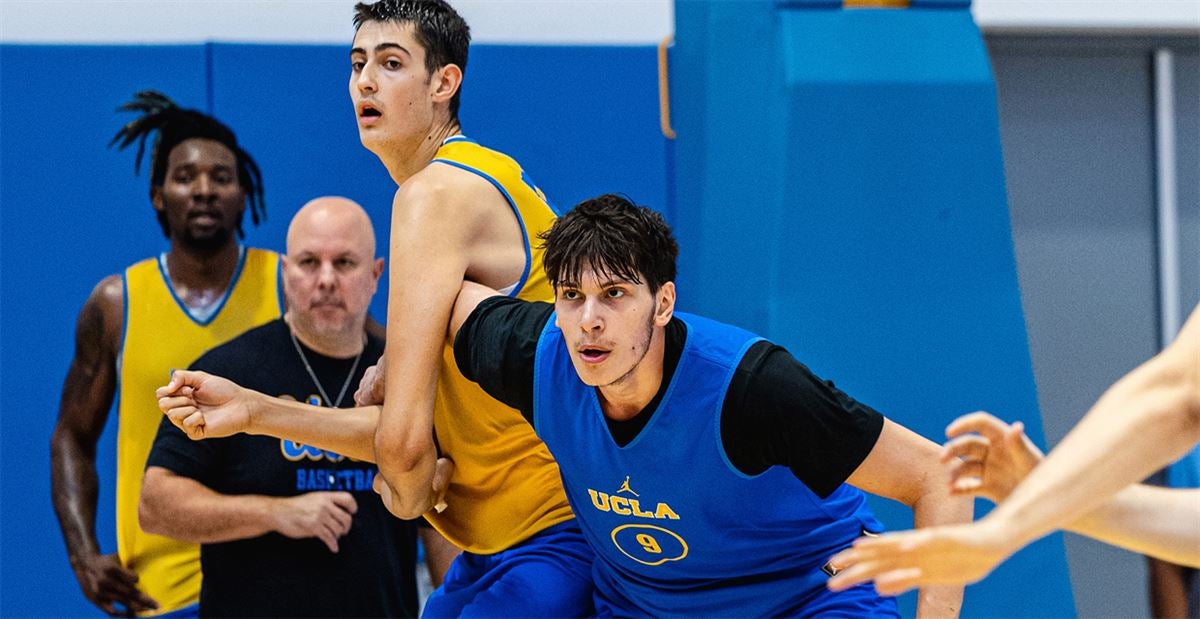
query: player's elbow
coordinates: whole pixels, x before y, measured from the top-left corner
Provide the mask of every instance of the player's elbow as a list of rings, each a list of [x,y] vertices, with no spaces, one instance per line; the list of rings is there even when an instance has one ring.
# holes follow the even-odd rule
[[[379,467],[390,475],[411,473],[425,463],[435,451],[431,433],[418,431],[408,428],[381,427],[377,429],[374,440],[374,447]]]
[[[916,493],[908,503],[913,510],[914,524],[918,527],[945,524],[968,523],[973,519],[974,501],[971,496],[955,496],[950,492],[949,485],[942,470],[929,470],[916,489]]]

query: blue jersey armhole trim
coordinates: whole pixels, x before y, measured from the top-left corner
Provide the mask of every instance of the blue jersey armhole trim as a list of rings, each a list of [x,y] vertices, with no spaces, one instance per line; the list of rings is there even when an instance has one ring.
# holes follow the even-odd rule
[[[767,473],[770,468],[758,475],[748,475],[739,470],[732,464],[724,447],[721,431],[721,418],[723,414],[724,404],[734,374],[744,358],[750,347],[765,339],[761,337],[753,337],[743,344],[736,356],[737,362],[732,364],[724,378],[724,386],[720,396],[721,408],[714,417],[714,435],[717,443],[716,447],[721,456],[722,461],[729,471],[742,479],[753,479]]]
[[[541,357],[544,350],[550,346],[546,336],[556,328],[556,312],[552,312],[541,332],[535,352],[534,365],[533,388],[534,394],[532,424],[535,434],[538,434],[542,409],[541,402],[542,398],[540,386],[542,381],[543,366]]]
[[[459,162],[440,158],[435,158],[433,162],[443,163],[475,174],[491,183],[504,197],[518,221],[523,240],[525,260],[522,275],[512,290],[507,296],[515,298],[523,288],[527,281],[530,273],[532,260],[530,242],[527,230],[520,212],[508,191],[494,178],[480,170]]]
[[[232,278],[218,305],[207,319],[203,321],[197,320],[178,296],[164,268],[164,261],[156,258],[156,264],[163,281],[170,295],[184,315],[195,324],[205,328],[219,317],[225,305],[231,297],[243,271],[249,250],[244,246],[239,246],[239,258]]]

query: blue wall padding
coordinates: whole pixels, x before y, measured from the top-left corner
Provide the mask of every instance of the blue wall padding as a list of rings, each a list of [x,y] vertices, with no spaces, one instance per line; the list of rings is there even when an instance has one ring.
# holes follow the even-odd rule
[[[347,195],[362,202],[374,218],[381,250],[386,246],[389,207],[395,187],[379,161],[359,145],[348,93],[348,46],[210,44],[185,46],[0,46],[0,214],[6,233],[0,243],[0,290],[5,317],[0,355],[0,385],[7,397],[0,409],[0,447],[5,458],[0,496],[0,616],[65,617],[102,615],[82,598],[69,567],[50,503],[48,445],[73,344],[74,322],[85,299],[98,280],[167,247],[148,201],[148,175],[133,176],[133,153],[107,150],[109,138],[134,115],[113,112],[137,90],[153,86],[190,108],[211,109],[232,127],[263,169],[269,218],[259,229],[247,225],[249,244],[282,249],[289,218],[304,201],[323,193]],[[655,48],[547,46],[473,46],[461,111],[466,133],[515,157],[561,209],[604,191],[623,191],[643,203],[660,206],[666,201],[668,150],[659,129]],[[101,489],[97,530],[105,553],[115,550],[113,515],[114,414],[99,450]],[[384,317],[386,286],[382,286],[371,311]]]
[[[689,309],[755,328],[784,345],[817,372],[900,423],[940,443],[945,425],[960,414],[985,408],[1003,418],[1024,420],[1032,437],[1040,442],[1042,433],[1021,305],[1005,194],[994,84],[981,38],[967,10],[838,10],[780,9],[773,3],[688,2],[676,3],[677,27],[672,79],[673,108],[679,134],[676,212],[681,243],[680,303]],[[986,580],[968,589],[963,616],[1061,617],[1075,614],[1061,537],[1056,535],[1018,554]],[[912,526],[908,509],[877,499],[872,504],[891,528]],[[739,48],[719,44],[730,38],[757,43]],[[912,595],[901,601],[910,614],[915,603]]]
[[[105,148],[117,129],[134,115],[113,112],[137,90],[152,86],[169,93],[184,105],[204,107],[206,90],[203,46],[132,46],[62,47],[2,45],[0,53],[0,210],[4,233],[0,248],[0,292],[5,318],[0,356],[0,389],[6,395],[0,409],[0,451],[4,455],[0,501],[0,570],[0,615],[54,617],[103,615],[84,601],[70,569],[51,506],[48,448],[63,381],[72,352],[76,316],[92,288],[104,277],[141,258],[161,250],[166,245],[148,198],[149,185],[147,163],[143,160],[141,176],[134,178],[134,151],[119,152]],[[97,529],[104,552],[115,552],[114,496],[115,415],[111,417],[96,457],[101,461]]]
[[[777,0],[777,7],[782,9],[791,8],[817,9],[821,8],[832,9],[841,9],[844,4],[844,0]]]

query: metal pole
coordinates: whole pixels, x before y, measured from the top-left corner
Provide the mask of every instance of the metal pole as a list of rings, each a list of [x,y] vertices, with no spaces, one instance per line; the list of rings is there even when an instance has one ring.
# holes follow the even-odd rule
[[[1174,54],[1169,48],[1157,48],[1154,53],[1156,177],[1156,192],[1159,276],[1160,329],[1161,346],[1165,346],[1172,341],[1181,326],[1180,275],[1180,243],[1178,222],[1175,108],[1174,93]]]

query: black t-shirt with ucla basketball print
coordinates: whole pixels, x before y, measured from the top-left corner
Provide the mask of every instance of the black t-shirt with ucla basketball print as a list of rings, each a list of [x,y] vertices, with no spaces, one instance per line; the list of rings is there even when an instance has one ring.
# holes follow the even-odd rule
[[[292,496],[314,491],[348,491],[356,498],[357,508],[350,531],[339,540],[339,553],[333,554],[318,538],[290,539],[277,533],[236,541],[200,545],[203,580],[200,607],[201,616],[288,617],[350,617],[415,616],[417,611],[415,577],[415,523],[394,519],[371,488],[377,467],[286,440],[241,434],[226,438],[192,441],[164,417],[147,463],[196,480],[218,493]],[[285,322],[276,319],[202,355],[191,367],[228,378],[241,385],[265,394],[313,402],[321,399],[317,388],[296,351]],[[304,347],[304,355],[330,398],[336,399],[355,360],[330,358]],[[369,340],[344,396],[342,407],[353,406],[353,393],[367,367],[375,363],[383,351],[383,341],[373,337]]]
[[[885,420],[880,413],[840,392],[832,382],[819,378],[782,347],[762,340],[749,348],[732,377],[721,413],[721,442],[731,463],[744,474],[757,475],[772,466],[786,466],[818,496],[827,497],[864,461],[879,437]],[[522,412],[527,421],[533,423],[533,369],[538,340],[554,309],[548,303],[532,303],[505,297],[484,299],[461,327],[454,344],[456,361],[464,376],[476,382],[493,397]],[[614,441],[621,446],[631,442],[654,414],[673,375],[686,341],[686,326],[676,317],[666,327],[662,387],[642,412],[627,421],[606,420]]]

